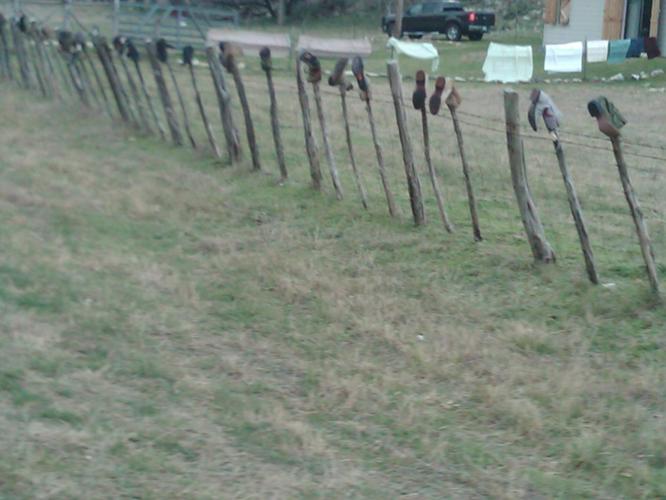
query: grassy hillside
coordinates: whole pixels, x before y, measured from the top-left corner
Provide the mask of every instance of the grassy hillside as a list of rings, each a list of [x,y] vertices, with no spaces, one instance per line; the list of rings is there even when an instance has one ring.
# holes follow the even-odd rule
[[[308,189],[299,118],[286,99],[292,92],[286,80],[279,82],[291,181],[277,186],[261,81],[250,84],[266,174],[249,174],[249,165],[223,169],[203,154],[170,147],[126,131],[91,113],[74,113],[71,106],[47,103],[3,84],[0,98],[0,394],[0,498],[174,498],[467,497],[654,498],[666,495],[666,310],[649,295],[631,223],[609,152],[568,148],[604,281],[615,287],[592,287],[586,282],[561,183],[548,142],[528,142],[528,158],[536,197],[559,262],[546,268],[532,264],[511,191],[503,137],[466,126],[486,241],[472,243],[462,182],[448,124],[436,121],[436,161],[446,182],[447,201],[458,233],[448,236],[437,222],[433,198],[428,194],[429,226],[419,230],[411,225],[390,107],[377,105],[392,180],[404,216],[392,221],[385,211],[359,102],[352,103],[357,143],[372,208],[365,214],[353,194],[334,95],[325,95],[347,198],[342,202]],[[663,164],[633,158],[632,173],[646,212],[660,262],[666,258]],[[655,99],[636,88],[606,89],[630,117],[629,140],[662,138]],[[467,111],[501,116],[500,94],[491,87],[465,89]],[[552,89],[568,117],[570,136],[594,129],[566,88]],[[579,101],[599,89],[581,85]],[[413,135],[422,168],[417,125]]]

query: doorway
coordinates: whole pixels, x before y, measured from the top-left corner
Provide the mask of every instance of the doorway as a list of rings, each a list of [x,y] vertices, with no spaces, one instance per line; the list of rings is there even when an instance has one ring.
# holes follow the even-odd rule
[[[627,0],[625,20],[625,38],[639,38],[649,36],[652,11],[652,3],[659,0]]]

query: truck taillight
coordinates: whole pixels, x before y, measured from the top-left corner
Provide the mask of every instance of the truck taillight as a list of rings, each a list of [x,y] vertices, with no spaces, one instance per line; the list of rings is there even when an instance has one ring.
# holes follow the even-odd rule
[[[476,21],[477,17],[475,12],[470,12],[468,16],[469,22],[473,22],[472,23]]]

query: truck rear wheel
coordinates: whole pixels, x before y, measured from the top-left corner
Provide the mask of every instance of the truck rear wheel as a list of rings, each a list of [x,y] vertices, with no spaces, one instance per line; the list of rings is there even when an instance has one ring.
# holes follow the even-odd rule
[[[462,35],[460,25],[456,23],[450,23],[445,26],[445,31],[447,38],[451,41],[459,41]]]

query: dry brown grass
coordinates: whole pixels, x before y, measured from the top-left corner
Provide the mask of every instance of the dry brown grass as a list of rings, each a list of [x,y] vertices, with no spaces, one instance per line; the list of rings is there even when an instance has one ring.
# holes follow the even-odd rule
[[[584,206],[603,279],[618,284],[613,290],[588,286],[551,144],[532,140],[526,143],[532,189],[560,262],[547,268],[532,265],[513,199],[503,135],[464,124],[486,242],[473,244],[451,124],[446,119],[433,119],[434,155],[458,232],[449,237],[440,226],[425,175],[422,180],[431,222],[423,231],[411,228],[396,131],[385,82],[374,81],[377,113],[392,180],[404,215],[395,222],[386,215],[361,102],[350,103],[356,143],[372,205],[369,214],[361,210],[347,166],[337,97],[327,90],[325,103],[347,200],[336,204],[328,187],[324,196],[310,192],[293,80],[280,76],[278,90],[291,181],[277,187],[263,79],[249,71],[248,82],[266,175],[251,175],[248,165],[222,169],[206,156],[140,137],[90,112],[82,114],[3,86],[0,131],[0,423],[0,493],[7,497],[287,498],[294,497],[656,497],[666,495],[664,310],[649,297],[637,245],[610,152],[566,147]],[[595,134],[583,104],[603,91],[626,112],[628,141],[661,141],[663,99],[634,86],[582,86],[548,88],[567,116],[564,130],[572,141],[589,142],[576,133]],[[666,254],[663,164],[632,159],[632,176],[647,216],[660,262]],[[502,129],[501,87],[463,85],[464,111],[491,117],[484,125]],[[210,118],[219,125],[206,71],[201,71]],[[422,169],[418,116],[410,112],[413,136]]]

